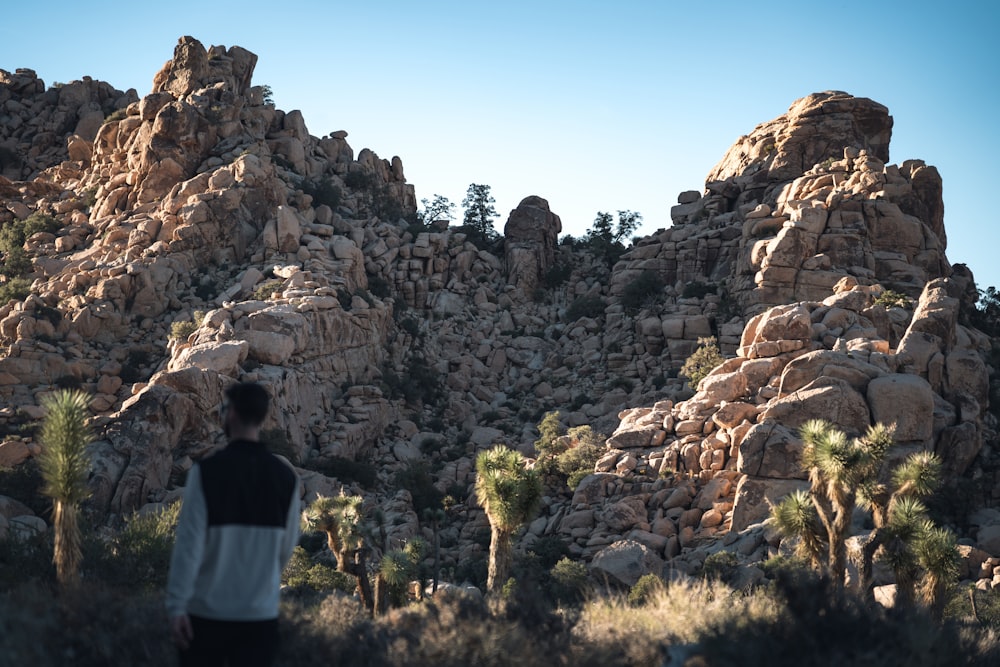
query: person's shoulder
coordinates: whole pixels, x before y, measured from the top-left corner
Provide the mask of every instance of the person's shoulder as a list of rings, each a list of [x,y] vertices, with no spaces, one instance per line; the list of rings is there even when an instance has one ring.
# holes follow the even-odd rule
[[[274,467],[277,473],[287,478],[296,479],[298,478],[298,474],[293,464],[284,456],[270,451],[268,454],[271,459],[275,463]]]

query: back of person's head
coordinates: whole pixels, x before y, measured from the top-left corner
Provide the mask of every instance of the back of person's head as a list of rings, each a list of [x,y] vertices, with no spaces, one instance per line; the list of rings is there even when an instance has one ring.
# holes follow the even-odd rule
[[[269,396],[261,385],[254,383],[237,383],[226,389],[225,393],[229,406],[243,423],[252,426],[260,426],[266,417],[269,405]]]

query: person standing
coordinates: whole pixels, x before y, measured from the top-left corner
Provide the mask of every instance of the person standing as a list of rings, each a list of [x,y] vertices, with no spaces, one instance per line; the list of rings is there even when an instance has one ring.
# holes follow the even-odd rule
[[[269,398],[262,386],[252,383],[239,383],[227,388],[219,417],[229,441],[228,446],[193,466],[188,474],[167,583],[166,604],[172,638],[179,650],[181,665],[226,665],[248,667],[271,665],[277,653],[280,575],[298,541],[300,505],[299,480],[293,468],[285,461],[268,452],[259,440],[260,429],[268,410]]]

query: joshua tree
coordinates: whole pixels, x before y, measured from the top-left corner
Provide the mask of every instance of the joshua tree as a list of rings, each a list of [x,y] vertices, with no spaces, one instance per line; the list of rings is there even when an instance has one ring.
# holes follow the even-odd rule
[[[41,431],[42,452],[39,458],[40,469],[44,482],[43,493],[53,500],[54,552],[53,561],[56,567],[57,578],[61,585],[73,585],[78,579],[78,570],[81,557],[81,537],[78,521],[79,504],[90,495],[86,481],[91,465],[86,448],[90,441],[90,434],[86,424],[88,413],[88,397],[84,392],[63,390],[49,396],[41,402],[46,411]]]
[[[376,578],[375,596],[376,602],[376,616],[386,612],[389,605],[397,607],[402,606],[406,599],[406,588],[410,581],[417,579],[419,583],[418,598],[422,598],[424,579],[421,564],[425,547],[424,541],[418,537],[406,542],[404,549],[388,551],[382,558]]]
[[[538,509],[542,495],[542,481],[535,471],[526,469],[524,456],[500,444],[489,450],[485,450],[478,455],[476,462],[477,475],[475,484],[476,494],[486,513],[491,525],[491,536],[487,588],[488,592],[498,591],[506,581],[512,566],[512,550],[511,539],[514,532],[534,516]]]
[[[319,496],[305,511],[305,522],[308,528],[326,533],[329,548],[337,560],[337,570],[355,577],[362,600],[369,612],[374,610],[374,600],[367,572],[365,557],[364,539],[361,530],[363,516],[361,496],[347,496],[342,492],[340,496],[332,497]]]
[[[856,504],[872,512],[874,528],[861,542],[858,560],[860,590],[868,595],[874,556],[879,551],[896,573],[898,604],[905,605],[914,600],[917,579],[923,573],[922,598],[936,613],[940,613],[945,584],[956,568],[955,539],[949,531],[934,527],[919,499],[932,493],[938,482],[940,464],[933,454],[922,452],[911,455],[893,471],[888,482],[883,480],[882,467],[892,440],[892,430],[882,425],[871,426],[863,437],[850,440],[830,423],[812,419],[799,430],[804,441],[803,462],[808,469],[811,485],[810,491],[790,494],[774,508],[773,515],[781,533],[800,537],[799,552],[819,568],[826,550],[826,567],[835,583],[842,584],[847,552],[846,544],[851,516]]]

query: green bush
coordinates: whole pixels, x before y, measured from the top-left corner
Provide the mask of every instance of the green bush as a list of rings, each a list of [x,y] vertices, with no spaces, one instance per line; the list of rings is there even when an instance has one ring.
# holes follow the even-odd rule
[[[687,377],[692,388],[697,389],[698,384],[717,366],[725,360],[720,351],[715,337],[698,338],[699,347],[685,362],[680,371],[681,376]]]
[[[192,320],[182,321],[176,321],[171,324],[171,329],[168,338],[172,340],[186,341],[200,326],[203,321],[206,314],[204,311],[194,311]]]
[[[707,579],[716,579],[726,581],[730,580],[738,565],[738,559],[734,553],[727,551],[720,551],[708,556],[704,561],[701,572],[702,576]]]
[[[332,457],[330,458],[313,461],[308,464],[309,468],[320,472],[326,476],[333,477],[344,483],[356,482],[365,488],[370,489],[374,487],[377,481],[377,469],[372,464],[355,461],[341,457]]]
[[[284,284],[284,280],[280,279],[269,279],[257,285],[251,295],[253,300],[264,301],[269,300],[272,296],[274,292],[280,291]]]
[[[567,282],[571,276],[573,267],[570,263],[556,263],[547,270],[543,277],[543,285],[547,288],[554,289]]]
[[[370,293],[381,299],[387,298],[391,296],[391,285],[380,275],[368,276],[368,282]]]
[[[21,276],[31,271],[31,263],[30,258],[23,249],[25,241],[37,232],[56,232],[60,226],[54,218],[48,215],[36,212],[23,219],[13,220],[0,227],[0,251],[3,255],[3,260],[0,266],[0,274],[10,278]]]
[[[589,574],[586,567],[582,562],[575,561],[563,556],[552,568],[550,572],[551,579],[550,584],[553,596],[557,601],[571,603],[581,601],[589,587]]]
[[[13,150],[5,146],[0,146],[0,173],[9,167],[19,167],[22,163],[20,156]]]
[[[586,317],[593,319],[597,319],[604,314],[605,306],[603,300],[598,296],[582,296],[574,300],[567,309],[564,318],[566,322],[573,322],[581,318]]]
[[[570,429],[567,433],[572,443],[571,447],[557,456],[556,461],[556,468],[563,474],[567,475],[567,484],[570,489],[576,489],[582,479],[594,472],[594,466],[604,451],[603,443],[605,438],[602,434],[594,432],[590,426],[585,425]]]
[[[713,284],[706,284],[698,281],[694,281],[686,284],[682,292],[682,298],[703,298],[708,295],[717,293],[717,286]]]
[[[654,301],[661,296],[665,283],[663,279],[658,273],[651,271],[644,271],[637,278],[626,285],[623,292],[622,303],[626,310],[630,312],[635,312],[648,303]]]
[[[94,564],[100,579],[108,583],[154,591],[162,589],[165,585],[174,543],[181,503],[176,502],[158,511],[142,514],[134,514],[126,520],[125,527],[111,538]],[[84,558],[84,566],[86,570],[88,560]]]
[[[325,205],[331,209],[336,210],[340,203],[342,196],[342,191],[328,176],[318,180],[308,180],[303,182],[301,188],[304,193],[312,197],[314,207]]]
[[[123,109],[118,109],[110,113],[105,119],[105,123],[116,122],[124,119],[127,116],[126,109],[122,108]]]
[[[311,555],[301,546],[296,546],[291,557],[282,574],[282,584],[295,588],[305,588],[317,592],[340,591],[349,595],[354,593],[358,583],[354,577],[338,571],[329,564],[320,561]]]
[[[887,309],[894,307],[906,309],[911,309],[913,304],[911,299],[904,294],[893,290],[885,290],[874,300],[874,304],[882,306]]]
[[[370,175],[362,171],[351,171],[344,176],[343,181],[345,186],[353,190],[363,190],[369,188],[371,185],[373,180]]]
[[[639,578],[629,591],[628,596],[628,601],[630,605],[637,606],[642,605],[652,600],[654,596],[663,592],[666,587],[664,580],[660,577],[654,574],[646,574]]]
[[[412,497],[414,509],[418,514],[427,509],[431,510],[440,509],[443,495],[434,485],[434,480],[425,462],[415,462],[400,470],[396,474],[394,480],[397,487],[409,491]]]
[[[15,277],[0,284],[0,305],[6,305],[10,300],[19,301],[23,301],[30,293],[31,280],[21,277]]]

